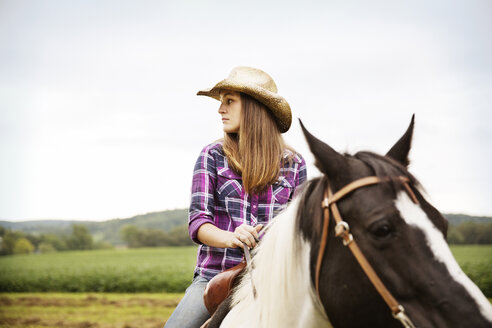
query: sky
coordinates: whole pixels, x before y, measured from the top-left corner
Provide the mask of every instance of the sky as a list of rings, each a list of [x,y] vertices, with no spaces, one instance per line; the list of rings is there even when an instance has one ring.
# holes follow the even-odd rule
[[[316,136],[340,152],[365,150],[386,153],[408,127],[412,113],[416,115],[410,170],[422,183],[432,204],[444,213],[461,213],[492,216],[492,128],[492,3],[488,0],[452,1],[220,1],[152,1],[104,0],[70,1],[0,0],[0,220],[63,219],[105,220],[188,206],[194,164],[202,148],[223,136],[217,100],[195,96],[198,90],[210,87],[227,76],[236,65],[257,67],[269,73],[277,84],[279,92],[290,104],[294,119],[291,129],[284,136],[285,140],[306,158],[309,179],[319,175],[300,129],[297,118]]]

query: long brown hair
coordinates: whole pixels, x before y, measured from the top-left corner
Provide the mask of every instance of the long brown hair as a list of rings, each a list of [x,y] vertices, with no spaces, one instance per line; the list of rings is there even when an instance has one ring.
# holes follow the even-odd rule
[[[278,179],[283,153],[286,146],[276,122],[273,116],[266,106],[246,94],[240,93],[242,105],[239,133],[225,133],[224,138],[223,148],[228,160],[230,166],[233,170],[242,175],[243,187],[248,194],[259,194]]]

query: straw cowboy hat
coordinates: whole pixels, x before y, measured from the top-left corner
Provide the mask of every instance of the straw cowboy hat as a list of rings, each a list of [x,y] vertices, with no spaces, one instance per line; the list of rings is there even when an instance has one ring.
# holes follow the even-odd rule
[[[242,92],[254,98],[263,104],[271,111],[275,118],[281,133],[287,132],[291,125],[292,117],[290,106],[285,99],[277,94],[277,88],[275,83],[271,77],[262,70],[249,67],[244,67],[235,67],[227,78],[221,81],[211,88],[206,90],[199,91],[196,95],[202,95],[211,97],[220,101],[220,92],[223,90],[228,90]]]

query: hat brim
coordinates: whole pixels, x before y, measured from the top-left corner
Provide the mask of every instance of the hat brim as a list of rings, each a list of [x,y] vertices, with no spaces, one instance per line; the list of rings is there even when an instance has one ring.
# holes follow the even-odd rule
[[[284,133],[289,130],[292,120],[292,116],[290,107],[287,101],[281,96],[266,89],[262,88],[255,84],[248,84],[243,81],[239,82],[232,79],[225,79],[216,84],[215,86],[209,89],[199,91],[196,95],[208,96],[220,101],[220,92],[223,90],[230,90],[244,93],[254,98],[266,106],[272,113],[276,119],[280,132]]]

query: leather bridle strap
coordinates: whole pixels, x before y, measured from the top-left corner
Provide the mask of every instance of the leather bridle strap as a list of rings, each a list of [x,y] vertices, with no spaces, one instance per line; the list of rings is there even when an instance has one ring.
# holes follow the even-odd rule
[[[329,185],[327,186],[322,203],[324,214],[323,227],[320,246],[316,266],[315,283],[316,291],[319,298],[319,276],[328,236],[328,229],[330,217],[330,208],[336,223],[335,228],[335,236],[343,238],[343,244],[349,248],[368,278],[389,307],[395,318],[399,320],[405,327],[414,328],[413,324],[404,312],[404,308],[396,300],[387,289],[361,251],[350,232],[348,224],[342,218],[337,207],[336,202],[353,191],[362,187],[376,184],[391,180],[388,178],[384,179],[374,176],[370,176],[352,182],[333,194]],[[409,178],[400,176],[395,179],[404,184],[405,189],[414,203],[418,204],[418,200],[409,185]]]
[[[251,256],[250,251],[248,245],[244,242],[242,242],[243,246],[242,250],[243,250],[244,255],[245,259],[247,265],[250,265],[251,261]]]
[[[318,253],[316,268],[315,279],[315,286],[318,297],[320,299],[319,288],[319,276],[321,268],[323,257],[325,250],[328,237],[328,230],[330,217],[329,210],[329,206],[323,206],[322,204],[324,214],[323,217],[324,218],[321,238],[320,247]],[[328,198],[327,190],[325,190],[324,195],[324,201],[329,199]]]

